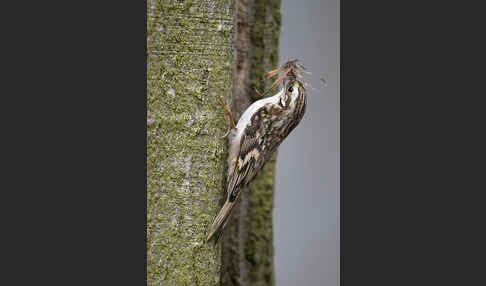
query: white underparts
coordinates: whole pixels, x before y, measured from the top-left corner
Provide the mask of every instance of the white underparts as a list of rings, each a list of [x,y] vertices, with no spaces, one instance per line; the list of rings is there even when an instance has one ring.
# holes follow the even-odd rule
[[[238,122],[236,127],[237,131],[235,139],[239,141],[241,137],[243,131],[251,119],[252,115],[257,111],[263,106],[268,103],[278,104],[280,97],[283,93],[283,89],[276,94],[276,95],[256,101],[247,108],[241,116]]]
[[[250,122],[252,116],[256,112],[263,106],[268,103],[278,105],[279,100],[283,99],[283,95],[285,95],[284,90],[285,89],[281,89],[278,93],[273,96],[256,101],[247,108],[241,116],[236,126],[236,130],[234,139],[236,142],[240,142],[241,137],[245,128]],[[298,85],[296,82],[293,87],[293,91],[291,95],[290,112],[295,108],[295,100],[298,95]],[[285,100],[282,101],[284,104]]]

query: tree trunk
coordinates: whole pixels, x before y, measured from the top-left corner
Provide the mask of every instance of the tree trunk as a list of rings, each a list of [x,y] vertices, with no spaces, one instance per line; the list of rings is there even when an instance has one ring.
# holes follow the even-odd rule
[[[273,262],[273,239],[272,222],[273,196],[276,153],[270,162],[267,162],[265,166],[248,188],[243,191],[241,198],[223,235],[223,258],[222,285],[275,285]],[[236,66],[234,83],[232,112],[237,119],[254,100],[261,99],[255,90],[262,92],[271,85],[264,82],[264,72],[276,68],[278,63],[278,45],[280,29],[280,0],[236,0],[236,27],[235,50]]]
[[[233,89],[232,110],[237,120],[250,103],[259,98],[254,89],[262,91],[269,86],[264,84],[263,73],[276,67],[278,60],[278,42],[280,22],[280,0],[265,1],[261,0],[236,1],[236,23],[234,1],[190,1],[148,0],[147,7],[147,280],[148,285],[274,285],[272,229],[273,189],[275,157],[268,163],[250,186],[242,194],[241,201],[223,235],[223,255],[218,247],[203,243],[213,219],[226,197],[223,175],[227,153],[226,139],[221,138],[227,129],[223,112],[217,101],[217,95],[229,100]],[[237,23],[237,35],[232,35]]]
[[[148,0],[147,5],[147,232],[147,285],[220,285],[221,255],[220,248],[203,242],[210,226],[223,201],[223,177],[227,151],[226,140],[221,138],[227,130],[224,114],[217,101],[218,95],[229,101],[231,97],[233,78],[233,57],[234,3],[229,0],[218,0],[190,1]]]

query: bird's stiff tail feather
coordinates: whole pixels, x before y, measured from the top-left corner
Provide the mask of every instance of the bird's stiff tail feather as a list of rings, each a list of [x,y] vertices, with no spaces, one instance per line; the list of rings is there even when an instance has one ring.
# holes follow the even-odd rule
[[[218,241],[222,231],[227,223],[230,216],[232,210],[236,202],[236,200],[232,202],[226,201],[214,221],[211,227],[211,229],[206,241],[207,242],[213,237],[215,233],[220,232],[217,236],[216,243]]]

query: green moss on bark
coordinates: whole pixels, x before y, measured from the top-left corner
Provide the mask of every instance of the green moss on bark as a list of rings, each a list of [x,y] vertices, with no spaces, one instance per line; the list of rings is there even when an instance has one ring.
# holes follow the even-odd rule
[[[250,266],[249,277],[250,285],[275,285],[274,276],[273,257],[274,253],[273,242],[273,235],[272,216],[274,197],[274,185],[276,154],[274,154],[271,160],[267,163],[262,171],[261,176],[257,177],[250,187],[248,214],[249,218],[249,233],[246,244],[246,258]]]
[[[220,275],[220,250],[203,242],[222,196],[223,165],[227,155],[225,140],[220,137],[227,131],[224,115],[217,102],[217,95],[229,100],[231,96],[232,82],[232,40],[234,12],[232,1],[149,1],[147,3],[147,279],[148,285],[218,285]]]

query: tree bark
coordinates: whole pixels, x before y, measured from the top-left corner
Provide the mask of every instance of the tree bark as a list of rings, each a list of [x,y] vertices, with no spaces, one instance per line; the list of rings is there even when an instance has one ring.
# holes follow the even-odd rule
[[[217,95],[229,100],[233,89],[232,109],[236,120],[248,106],[259,97],[255,90],[263,91],[267,86],[262,78],[265,71],[275,68],[278,62],[278,42],[280,22],[280,0],[236,0],[236,19],[233,1],[225,0],[186,1],[148,0],[147,6],[147,283],[151,285],[274,285],[272,216],[275,157],[268,163],[250,186],[242,193],[241,202],[235,211],[222,239],[223,255],[219,247],[203,243],[213,219],[226,197],[223,178],[227,151],[226,140],[221,138],[227,129],[223,112],[217,102]],[[233,37],[235,22],[237,26],[237,36]]]
[[[273,239],[272,220],[274,179],[275,175],[275,154],[270,162],[268,162],[252,183],[243,191],[241,198],[223,235],[222,243],[223,247],[223,267],[221,281],[223,286],[236,285],[275,285],[273,261]],[[232,111],[237,120],[243,112],[251,103],[260,98],[255,90],[262,92],[271,85],[264,82],[264,72],[276,68],[278,61],[278,45],[280,29],[280,0],[236,0],[235,71]]]
[[[220,247],[203,243],[213,219],[223,201],[223,178],[227,149],[223,136],[227,129],[223,111],[218,104],[217,96],[230,101],[233,81],[233,54],[234,6],[233,1],[227,0],[182,1],[148,0],[147,5],[147,232],[147,285],[220,285],[221,257]]]

